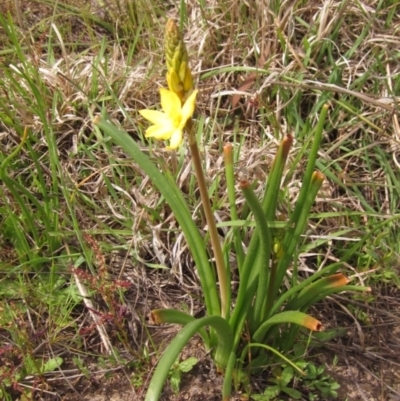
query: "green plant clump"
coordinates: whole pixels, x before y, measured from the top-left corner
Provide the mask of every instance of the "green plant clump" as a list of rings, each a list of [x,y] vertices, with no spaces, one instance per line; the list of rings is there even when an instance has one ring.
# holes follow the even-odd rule
[[[281,141],[265,185],[265,191],[261,199],[257,198],[250,182],[245,179],[235,182],[232,149],[232,143],[224,146],[225,173],[230,203],[232,233],[221,246],[204,176],[202,158],[197,144],[196,125],[192,118],[197,92],[194,88],[182,35],[171,19],[166,28],[166,49],[168,89],[161,89],[161,103],[163,111],[144,110],[140,113],[153,124],[146,132],[146,137],[170,141],[170,149],[179,147],[186,132],[213,251],[213,264],[207,252],[206,241],[193,221],[184,197],[168,173],[161,173],[158,168],[140,149],[127,133],[118,129],[105,118],[97,117],[94,124],[108,135],[130,155],[147,174],[170,206],[184,233],[195,263],[203,291],[206,316],[198,319],[186,313],[175,310],[154,310],[151,315],[156,323],[176,323],[184,326],[167,348],[159,361],[148,388],[146,401],[159,400],[163,387],[182,349],[196,333],[200,334],[206,349],[210,351],[218,370],[224,373],[223,400],[229,401],[232,385],[248,387],[250,374],[259,372],[273,362],[282,361],[287,365],[265,397],[277,392],[284,392],[296,399],[298,392],[287,386],[296,370],[302,371],[289,357],[303,330],[323,331],[322,323],[306,313],[310,307],[331,294],[347,290],[364,291],[368,288],[351,285],[347,277],[340,272],[341,263],[328,264],[305,279],[298,274],[295,261],[296,253],[306,226],[312,205],[324,179],[323,174],[315,170],[319,147],[328,110],[327,105],[321,105],[319,122],[312,131],[313,139],[298,199],[286,220],[282,221],[278,216],[281,182],[293,139],[289,134]],[[239,186],[257,224],[247,248],[242,247],[249,221],[240,221],[236,208],[235,183]],[[237,259],[239,286],[237,294],[232,293],[232,280],[230,267],[226,261],[232,248]]]

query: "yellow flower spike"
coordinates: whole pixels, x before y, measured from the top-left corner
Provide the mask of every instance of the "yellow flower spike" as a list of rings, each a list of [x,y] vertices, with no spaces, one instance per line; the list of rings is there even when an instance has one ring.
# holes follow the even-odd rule
[[[174,20],[170,18],[167,22],[166,26],[165,35],[165,41],[166,61],[168,70],[173,69],[178,72],[179,66],[182,61],[188,61],[188,58],[185,44],[184,44],[182,35],[177,26]]]
[[[198,91],[196,90],[193,92],[182,106],[181,101],[177,94],[173,91],[162,88],[160,90],[162,111],[149,110],[147,109],[139,111],[142,116],[153,124],[146,130],[145,137],[153,137],[158,140],[171,140],[168,149],[174,149],[178,148],[182,141],[184,129],[188,120],[192,117],[195,108],[196,98]]]
[[[183,103],[190,95],[193,90],[193,81],[191,71],[188,64],[188,57],[186,47],[182,35],[174,21],[175,20],[169,19],[166,24],[165,39],[165,47],[167,70],[168,68],[167,78],[168,86],[170,90],[176,93]]]

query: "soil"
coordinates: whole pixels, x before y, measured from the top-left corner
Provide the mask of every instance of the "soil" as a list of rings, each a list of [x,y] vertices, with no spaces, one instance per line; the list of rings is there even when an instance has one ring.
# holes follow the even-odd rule
[[[348,314],[352,300],[338,296],[316,307],[319,313],[333,322],[332,326],[347,328],[345,334],[313,350],[310,359],[321,366],[325,366],[327,371],[340,385],[337,401],[400,401],[400,288],[385,287],[381,289],[374,302],[363,305],[360,301],[354,301],[359,313],[364,312],[364,322],[354,321]],[[41,399],[51,401],[59,400],[70,401],[111,401],[123,399],[139,401],[144,399],[146,384],[133,388],[130,382],[134,374],[134,370],[125,369],[125,371],[117,370],[113,373],[90,374],[90,379],[80,375],[76,381],[61,379],[54,381],[50,378],[48,385],[49,394],[43,394]],[[186,400],[199,401],[203,400],[216,401],[221,399],[222,378],[215,370],[212,362],[201,346],[200,340],[193,340],[183,352],[182,359],[194,356],[200,361],[191,371],[182,375],[180,394],[175,394],[170,387],[166,385],[161,401],[182,401]],[[262,392],[268,384],[266,380],[267,373],[252,378],[252,384],[255,393]],[[295,386],[303,393],[303,400],[308,400],[307,389],[298,382]],[[247,398],[242,393],[234,393],[230,401],[242,401]],[[165,330],[161,327],[154,329],[155,337],[164,337]],[[145,380],[150,379],[152,373],[150,368]],[[176,329],[170,329],[168,336],[172,336]],[[334,355],[338,357],[337,364],[333,363]],[[321,401],[327,398],[312,398]],[[288,401],[290,397],[279,398]]]

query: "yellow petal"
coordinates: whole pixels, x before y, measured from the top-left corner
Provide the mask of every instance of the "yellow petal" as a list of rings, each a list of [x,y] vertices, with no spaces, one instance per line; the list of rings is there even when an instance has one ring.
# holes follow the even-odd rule
[[[182,118],[180,127],[184,127],[185,126],[187,121],[191,118],[194,112],[196,102],[196,98],[198,91],[199,90],[195,90],[188,98],[183,106],[181,113],[181,118]]]
[[[159,124],[161,125],[168,121],[169,119],[167,115],[159,111],[153,110],[143,109],[145,110],[140,110],[139,112],[142,116],[153,124]]]
[[[179,98],[175,93],[164,88],[160,88],[161,105],[163,110],[168,117],[176,118],[175,117],[175,116],[180,114],[181,112],[181,102]]]
[[[181,129],[177,129],[172,133],[171,137],[170,144],[168,147],[168,149],[174,149],[178,148],[182,141],[182,139],[183,133]]]
[[[153,137],[159,140],[166,140],[170,139],[171,136],[174,131],[174,127],[173,127],[169,124],[165,124],[167,125],[154,125],[150,127],[146,130],[145,136],[148,137]]]

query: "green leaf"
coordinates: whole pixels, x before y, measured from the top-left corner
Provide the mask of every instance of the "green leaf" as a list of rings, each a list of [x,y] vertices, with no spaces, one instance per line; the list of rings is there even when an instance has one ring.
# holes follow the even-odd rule
[[[258,326],[264,319],[264,310],[266,307],[266,300],[272,301],[271,300],[267,291],[267,297],[265,297],[265,288],[269,288],[268,283],[268,279],[270,279],[270,283],[273,283],[273,272],[270,273],[270,256],[272,241],[271,234],[263,208],[256,196],[248,181],[241,181],[240,187],[248,204],[252,211],[257,224],[260,240],[260,247],[259,252],[263,261],[261,264],[255,264],[254,271],[258,270],[257,274],[258,278],[257,294],[256,295],[252,313],[253,313],[253,326]]]
[[[256,401],[269,401],[273,399],[280,393],[280,389],[279,386],[270,386],[265,390],[263,394],[257,394],[251,395],[251,398]]]
[[[214,356],[214,360],[220,371],[226,367],[233,348],[233,333],[227,321],[219,316],[207,316],[202,318],[194,320],[182,328],[166,349],[157,366],[154,372],[146,394],[145,401],[158,401],[160,397],[164,383],[168,376],[172,366],[174,365],[181,351],[193,336],[203,327],[210,326],[215,330],[218,341]]]
[[[178,393],[179,391],[181,379],[181,371],[178,369],[174,369],[171,374],[170,381],[171,388],[172,388],[175,393]]]
[[[256,401],[269,401],[269,397],[268,397],[263,394],[255,394],[251,396],[252,399]]]
[[[309,363],[307,367],[307,373],[305,377],[305,379],[316,379],[317,375],[318,375],[316,366],[314,364],[310,363]]]
[[[287,386],[288,383],[292,380],[294,375],[294,371],[292,367],[290,366],[288,366],[284,368],[281,375],[281,385],[283,386]]]
[[[55,357],[57,358],[52,358],[47,361],[43,366],[42,371],[44,373],[51,372],[60,367],[63,362],[63,359],[60,357]]]
[[[326,342],[331,340],[342,336],[346,334],[347,329],[344,327],[336,327],[324,332],[317,332],[313,333],[313,337],[315,337],[318,341],[322,342]]]
[[[158,324],[163,323],[171,323],[185,325],[197,319],[186,313],[177,310],[169,309],[156,309],[151,312],[152,319]],[[206,350],[208,350],[210,346],[210,342],[209,337],[205,329],[201,328],[199,331],[199,335],[200,335],[204,343]]]
[[[285,387],[281,389],[283,390],[282,391],[289,395],[292,398],[298,400],[296,399],[301,399],[302,395],[301,392],[300,392],[297,390]]]
[[[253,336],[253,342],[263,342],[264,337],[267,331],[272,325],[286,323],[293,323],[307,328],[314,331],[322,329],[322,324],[316,319],[302,312],[296,311],[286,311],[276,314],[271,317],[266,321],[262,323]]]
[[[182,372],[188,372],[198,363],[198,359],[194,357],[189,357],[189,358],[179,363],[179,370]]]

